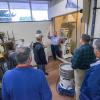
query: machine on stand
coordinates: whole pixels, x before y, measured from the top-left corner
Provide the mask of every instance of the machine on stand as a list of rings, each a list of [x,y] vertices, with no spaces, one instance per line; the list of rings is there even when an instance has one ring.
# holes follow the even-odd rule
[[[7,33],[1,32],[0,33],[0,100],[1,100],[1,92],[2,84],[1,86],[3,74],[8,70],[13,68],[13,67],[17,65],[16,59],[15,55],[16,57],[15,49],[18,44],[16,44],[19,40],[21,44],[21,41],[23,44],[24,39],[15,40],[14,34],[12,30],[12,36],[11,34],[12,37],[9,36],[8,31]]]
[[[12,51],[10,50],[14,51],[15,49],[15,45],[14,47],[15,43],[15,39],[13,34],[13,38],[9,38],[8,32],[7,34],[3,32],[0,32],[0,78],[2,78],[2,76],[5,71],[9,69],[8,59],[9,53],[9,51]]]
[[[8,61],[8,53],[10,49],[14,49],[14,38],[10,39],[7,33],[7,37],[6,37],[4,32],[0,32],[0,100],[1,100],[1,90],[2,86],[1,82],[2,84],[2,79],[3,75],[5,72],[6,71],[9,69],[8,64],[9,66]]]
[[[71,58],[72,57],[71,50],[71,38],[64,38],[64,41],[61,45],[62,57],[62,58],[66,59],[67,58]]]
[[[63,22],[61,26],[60,33],[61,31],[61,35],[63,42],[61,44],[62,58],[64,58],[64,59],[72,57],[71,50],[72,37],[70,36],[72,36],[72,32],[75,27],[73,23],[74,22],[65,22],[67,23]]]

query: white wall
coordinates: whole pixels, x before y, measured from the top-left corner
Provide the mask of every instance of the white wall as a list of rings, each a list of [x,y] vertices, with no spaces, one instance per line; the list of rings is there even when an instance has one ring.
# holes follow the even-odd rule
[[[25,39],[25,43],[28,44],[29,44],[33,41],[35,40],[35,36],[36,30],[40,29],[42,32],[44,36],[44,39],[47,39],[47,37],[46,37],[48,32],[49,32],[51,28],[50,27],[51,22],[49,21],[47,21],[43,22],[22,22],[8,23],[0,23],[0,32],[4,32],[7,33],[7,30],[11,38],[12,36],[12,30],[14,34],[14,35],[16,39],[16,40],[21,39]]]
[[[34,43],[35,39],[35,36],[36,30],[40,29],[42,31],[44,38],[43,37],[44,41],[44,42],[47,46],[46,51],[47,58],[49,56],[51,56],[50,42],[48,38],[47,37],[48,34],[47,33],[52,30],[52,25],[51,27],[52,23],[51,21],[46,21],[42,22],[24,22],[10,23],[0,23],[0,32],[5,32],[6,34],[8,30],[8,34],[9,34],[11,38],[12,36],[12,30],[14,34],[16,40],[23,39],[25,39],[25,44],[27,45],[31,45],[29,44],[33,41]],[[33,65],[35,65],[34,57],[32,56],[33,57],[32,62]],[[33,56],[33,51],[32,54]]]
[[[55,5],[49,8],[49,18],[51,18],[62,15],[67,14],[73,12],[74,12],[78,9],[74,8],[66,8],[67,0],[62,0],[62,1]],[[84,8],[83,7],[83,0],[78,0],[78,1],[80,9]],[[76,2],[77,0],[73,0],[71,1],[75,1],[76,5],[77,3]],[[54,0],[50,1],[53,2],[53,1]]]
[[[94,33],[94,38],[100,38],[100,9],[97,9],[96,14],[95,28]],[[91,11],[90,15],[89,28],[88,33],[91,34],[91,28],[92,24],[93,10],[94,0],[91,0]],[[100,0],[97,0],[97,7],[100,7]]]
[[[49,39],[47,37],[48,34],[47,33],[52,30],[51,24],[53,23],[50,21],[45,21],[41,22],[22,22],[8,23],[0,23],[0,32],[5,32],[6,34],[8,30],[8,34],[9,34],[11,38],[12,36],[12,30],[14,34],[16,40],[23,39],[25,39],[25,44],[27,45],[31,45],[29,44],[33,41],[34,43],[35,39],[35,36],[36,30],[40,29],[42,31],[44,38],[43,39],[45,43],[45,44],[49,45],[50,43]],[[48,48],[48,55],[50,56],[51,55],[50,48],[49,46]]]

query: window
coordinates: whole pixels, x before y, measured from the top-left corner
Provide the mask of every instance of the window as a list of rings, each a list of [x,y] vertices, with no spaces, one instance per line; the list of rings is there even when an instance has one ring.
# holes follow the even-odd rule
[[[48,11],[44,10],[32,10],[33,20],[33,21],[37,21],[48,20]]]
[[[44,3],[38,4],[40,3],[36,3],[32,4],[32,16],[34,21],[37,21],[48,20],[48,3]]]
[[[30,8],[29,3],[10,3],[10,9],[11,13],[14,13],[16,15],[12,17],[12,21],[31,21],[31,19]]]
[[[6,22],[11,21],[11,14],[9,12],[8,8],[8,4],[5,2],[0,2],[0,22]]]
[[[11,2],[7,3],[9,2],[0,2],[0,22],[4,22],[15,21],[39,21],[48,20],[48,1],[36,1],[29,3],[25,3]]]

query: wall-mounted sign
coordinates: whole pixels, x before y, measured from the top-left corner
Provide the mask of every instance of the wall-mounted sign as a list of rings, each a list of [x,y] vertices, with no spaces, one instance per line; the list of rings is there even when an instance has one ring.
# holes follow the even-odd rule
[[[77,4],[77,0],[67,0],[66,7],[67,8],[78,8],[76,7],[80,8],[79,7]]]

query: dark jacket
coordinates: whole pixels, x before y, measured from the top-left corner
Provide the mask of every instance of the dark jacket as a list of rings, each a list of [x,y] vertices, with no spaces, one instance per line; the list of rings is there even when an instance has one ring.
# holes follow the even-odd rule
[[[73,69],[86,69],[90,68],[90,64],[95,62],[96,59],[93,48],[91,45],[87,44],[80,46],[80,48],[76,50],[73,56],[71,61]]]
[[[43,65],[47,64],[47,62],[45,54],[44,47],[41,43],[37,42],[33,44],[33,50],[35,62],[39,65]]]
[[[81,88],[80,100],[100,100],[100,60],[98,61],[94,64],[95,65],[91,67],[87,72],[84,80]]]

